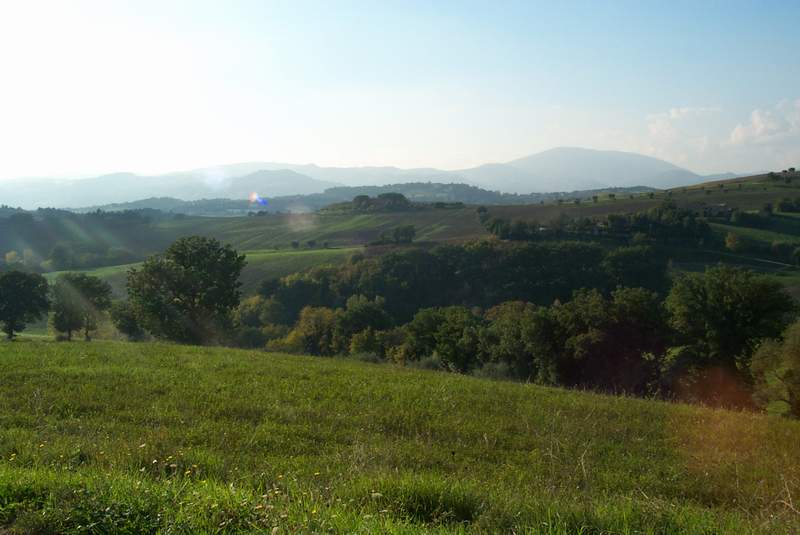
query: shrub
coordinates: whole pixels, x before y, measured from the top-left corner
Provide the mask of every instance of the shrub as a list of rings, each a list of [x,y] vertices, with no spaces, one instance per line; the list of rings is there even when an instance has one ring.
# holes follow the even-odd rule
[[[110,314],[112,322],[119,332],[126,336],[131,341],[138,341],[145,338],[145,332],[140,324],[133,308],[127,301],[122,302],[116,302],[112,304]]]
[[[783,340],[770,340],[763,342],[752,358],[751,367],[755,390],[754,396],[757,404],[771,412],[800,417],[800,321],[790,326],[783,334]]]

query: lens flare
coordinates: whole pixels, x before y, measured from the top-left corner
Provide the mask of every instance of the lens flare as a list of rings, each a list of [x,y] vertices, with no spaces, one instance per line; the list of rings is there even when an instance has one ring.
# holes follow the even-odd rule
[[[249,196],[249,202],[252,204],[258,204],[262,206],[266,206],[267,204],[267,200],[259,196],[257,192],[252,192]]]

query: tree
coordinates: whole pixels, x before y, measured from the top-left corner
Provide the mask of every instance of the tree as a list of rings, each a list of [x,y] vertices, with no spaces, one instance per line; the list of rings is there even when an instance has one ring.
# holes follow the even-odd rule
[[[367,329],[378,331],[388,329],[392,323],[391,319],[384,309],[384,300],[380,297],[370,300],[362,295],[353,295],[347,301],[346,308],[337,315],[335,330],[335,344],[337,352],[346,352],[350,346],[351,340],[354,335]]]
[[[721,366],[731,371],[747,372],[753,352],[762,340],[778,337],[791,320],[795,311],[794,302],[779,283],[740,268],[720,266],[706,269],[705,273],[693,273],[680,276],[674,284],[667,298],[666,303],[670,323],[682,338],[683,343],[692,347],[701,360],[699,366]]]
[[[145,336],[145,332],[141,326],[133,308],[128,301],[120,301],[112,304],[110,311],[111,319],[118,331],[123,334],[131,341],[137,341],[142,340]]]
[[[335,354],[337,350],[334,339],[337,317],[340,312],[326,307],[309,307],[302,308],[298,321],[286,338],[285,345],[291,350],[306,354],[327,356]]]
[[[640,393],[646,392],[649,384],[655,380],[658,370],[658,360],[663,354],[667,346],[668,330],[662,304],[656,293],[640,288],[619,288],[612,293],[610,300],[595,290],[583,290],[576,292],[572,300],[562,305],[554,305],[551,310],[558,326],[553,330],[561,333],[559,355],[557,366],[559,382],[566,385],[598,388],[606,390]]]
[[[416,235],[416,231],[414,225],[408,225],[395,228],[393,232],[393,239],[395,243],[411,243]]]
[[[410,322],[402,327],[404,334],[404,342],[395,354],[396,358],[402,363],[413,362],[432,355],[436,347],[435,333],[444,320],[441,311],[436,308],[426,308],[418,311]]]
[[[760,346],[753,356],[751,364],[751,372],[754,382],[754,396],[757,403],[762,407],[772,412],[796,417],[800,417],[800,322],[795,322],[783,333],[782,340],[767,340]]]
[[[195,236],[178,239],[161,255],[152,256],[145,261],[141,268],[129,270],[127,283],[129,299],[144,327],[155,336],[180,342],[199,344],[212,342],[221,338],[224,330],[230,326],[231,311],[237,306],[241,295],[239,277],[245,264],[245,256],[239,254],[229,246],[222,246],[216,239]]]
[[[741,252],[744,248],[744,242],[740,235],[732,232],[727,232],[725,239],[725,247],[729,250],[733,252]]]
[[[519,301],[509,301],[493,307],[486,312],[485,317],[488,323],[487,327],[481,331],[480,342],[481,361],[483,365],[492,364],[505,366],[511,376],[526,380],[534,380],[540,383],[551,384],[555,382],[555,344],[552,337],[556,332],[554,321],[548,309]]]
[[[57,278],[53,288],[53,326],[57,331],[67,333],[67,339],[71,340],[73,331],[83,330],[85,339],[90,340],[90,331],[96,329],[99,320],[103,312],[109,309],[111,305],[111,287],[106,281],[83,273],[67,273],[61,275]]]
[[[667,263],[661,254],[651,247],[643,245],[635,245],[633,246],[616,248],[606,253],[601,265],[602,269],[609,277],[612,287],[622,286],[647,288],[665,295],[669,288],[669,279],[667,271]]]
[[[457,306],[439,308],[441,321],[433,335],[435,343],[435,352],[445,366],[450,370],[463,373],[469,371],[477,366],[479,349],[480,331],[483,322],[481,318],[475,315],[468,308]]]
[[[14,333],[24,330],[27,323],[40,319],[47,311],[49,307],[48,296],[48,283],[41,275],[33,273],[26,273],[14,270],[0,274],[0,320],[3,324],[3,330],[8,340],[13,339]]]

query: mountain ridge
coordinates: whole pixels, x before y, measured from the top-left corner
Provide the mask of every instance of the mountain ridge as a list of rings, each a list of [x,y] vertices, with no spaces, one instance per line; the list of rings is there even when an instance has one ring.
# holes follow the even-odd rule
[[[157,175],[142,175],[126,172],[114,173],[79,179],[38,179],[34,181],[15,180],[0,182],[0,203],[25,208],[47,206],[58,207],[104,205],[127,202],[150,197],[172,197],[187,201],[209,198],[246,198],[253,190],[263,197],[316,194],[337,186],[382,186],[395,183],[420,182],[462,183],[504,193],[524,194],[629,187],[648,187],[662,189],[696,184],[707,178],[663,160],[641,154],[618,151],[603,151],[574,147],[558,147],[502,163],[496,162],[459,170],[444,170],[432,168],[401,168],[389,166],[327,167],[317,165],[251,161],[200,168]],[[726,173],[714,176],[730,176]]]

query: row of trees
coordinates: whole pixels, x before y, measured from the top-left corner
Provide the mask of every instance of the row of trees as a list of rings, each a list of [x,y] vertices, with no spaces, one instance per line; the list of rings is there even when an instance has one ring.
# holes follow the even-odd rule
[[[52,310],[52,326],[67,339],[71,341],[73,332],[82,330],[87,341],[108,310],[118,330],[133,340],[149,334],[155,337],[186,343],[221,343],[228,340],[233,326],[231,312],[239,304],[240,296],[238,279],[245,262],[244,256],[212,239],[192,237],[178,240],[162,254],[148,258],[140,268],[132,269],[128,276],[128,301],[112,305],[110,285],[99,278],[80,273],[61,274],[51,288],[42,275],[14,270],[0,274],[0,319],[9,340],[27,324],[39,320]]]
[[[385,300],[385,309],[395,322],[407,323],[420,308],[454,305],[488,307],[504,301],[519,300],[547,306],[555,300],[568,300],[576,289],[591,287],[607,292],[618,286],[642,287],[661,293],[668,291],[667,260],[649,246],[630,246],[608,249],[596,244],[576,242],[512,243],[488,240],[459,245],[440,246],[430,250],[415,248],[367,258],[356,256],[347,264],[338,266],[321,266],[282,278],[264,281],[259,292],[264,301],[265,324],[293,325],[304,306],[343,308],[351,296],[361,295],[371,300],[381,297]]]
[[[596,289],[578,289],[569,300],[544,306],[522,301],[507,301],[483,310],[457,305],[419,309],[409,322],[398,326],[387,311],[385,299],[353,295],[342,308],[306,306],[291,329],[271,326],[262,332],[270,349],[317,355],[363,354],[404,364],[431,366],[456,372],[508,377],[540,383],[629,393],[677,396],[691,400],[747,406],[752,400],[748,392],[769,373],[779,373],[789,383],[795,378],[784,363],[787,357],[774,357],[782,346],[777,342],[769,342],[769,359],[759,347],[765,340],[778,339],[794,317],[795,304],[776,282],[737,268],[719,267],[679,277],[665,298],[650,289],[620,287],[606,294]],[[251,298],[236,314],[240,323],[253,330],[259,325],[258,304],[265,305],[263,298]],[[707,389],[708,374],[723,373],[736,388]],[[758,389],[759,396],[774,399],[763,387]],[[255,345],[264,342],[253,335],[247,340]]]
[[[0,274],[0,321],[7,339],[13,339],[15,334],[24,330],[27,324],[38,321],[52,309],[52,323],[55,330],[64,334],[66,339],[71,340],[74,331],[83,331],[85,339],[89,340],[91,331],[95,330],[104,313],[111,307],[111,288],[107,283],[99,278],[79,273],[60,274],[53,286],[49,286],[47,280],[39,274],[13,270]]]
[[[595,218],[591,219],[586,217],[572,218],[564,214],[559,218],[544,225],[536,221],[510,221],[505,219],[490,217],[486,211],[478,212],[479,217],[487,230],[500,239],[519,241],[535,241],[539,240],[605,236],[630,240],[635,235],[657,243],[672,243],[698,245],[708,240],[711,235],[711,229],[707,222],[692,210],[680,208],[672,201],[666,201],[660,205],[645,211],[625,214],[610,214],[604,218]]]

